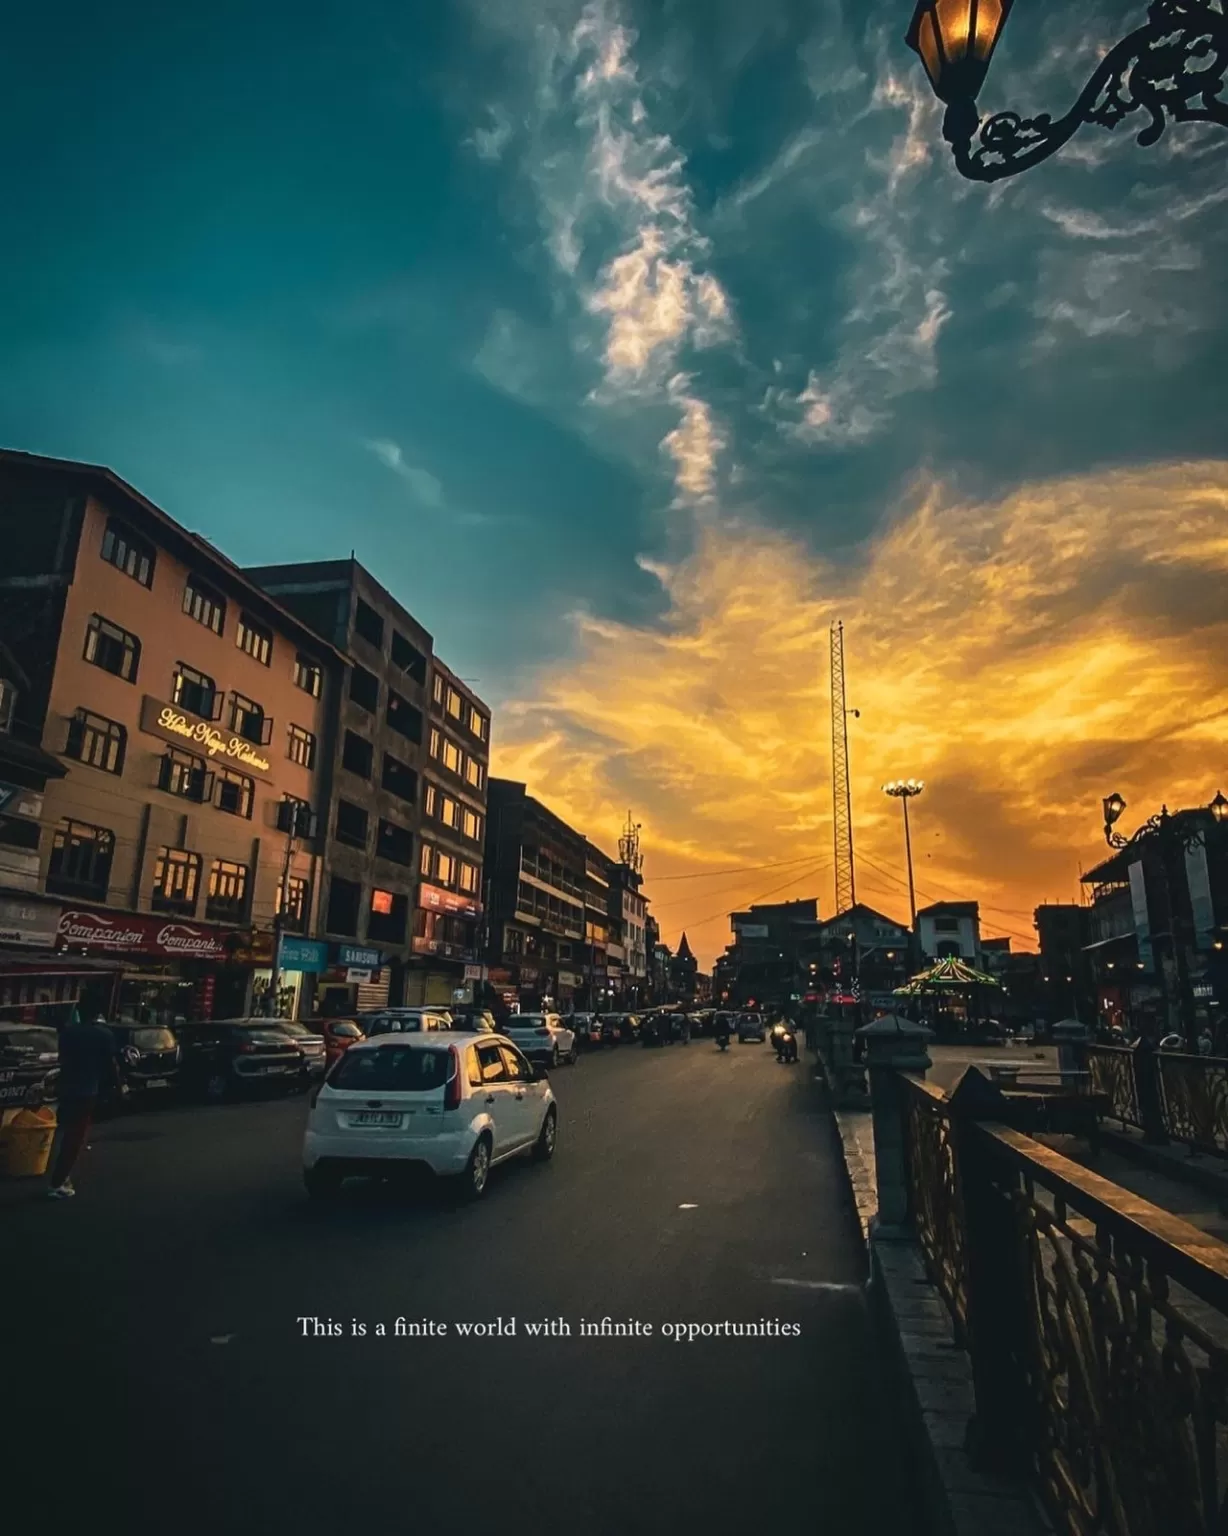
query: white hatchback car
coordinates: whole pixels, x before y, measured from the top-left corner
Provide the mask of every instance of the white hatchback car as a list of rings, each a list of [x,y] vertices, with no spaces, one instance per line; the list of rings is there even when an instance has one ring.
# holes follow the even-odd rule
[[[564,1062],[574,1065],[577,1059],[576,1035],[556,1013],[511,1014],[503,1022],[503,1031],[531,1061],[557,1067]]]
[[[456,1180],[458,1190],[471,1199],[484,1193],[491,1166],[526,1152],[541,1162],[553,1157],[557,1134],[557,1107],[543,1068],[534,1068],[509,1038],[489,1033],[391,1033],[356,1043],[339,1058],[313,1099],[303,1145],[304,1183],[313,1198],[333,1194],[346,1177],[383,1176],[401,1167],[418,1166]]]

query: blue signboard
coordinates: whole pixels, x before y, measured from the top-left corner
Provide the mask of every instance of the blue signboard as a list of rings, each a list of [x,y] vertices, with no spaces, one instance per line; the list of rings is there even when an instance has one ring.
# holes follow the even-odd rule
[[[377,970],[381,967],[383,958],[381,950],[360,946],[343,944],[338,946],[338,965],[348,968]]]
[[[283,970],[310,973],[320,973],[328,968],[328,945],[323,942],[284,934],[281,941],[280,966]]]

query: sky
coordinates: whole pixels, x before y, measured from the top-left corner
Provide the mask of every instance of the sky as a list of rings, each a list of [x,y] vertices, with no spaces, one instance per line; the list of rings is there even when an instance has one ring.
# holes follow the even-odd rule
[[[879,787],[897,776],[927,781],[912,809],[918,898],[980,900],[984,930],[1033,949],[1036,902],[1078,899],[1079,875],[1105,854],[1099,802],[1114,790],[1129,802],[1123,824],[1228,790],[1227,186],[1223,130],[1181,124],[1141,149],[1133,118],[1114,133],[1086,127],[1056,160],[992,188],[960,179],[941,140],[941,111],[902,36],[911,6],[878,0],[347,0],[347,4],[90,7],[68,0],[11,17],[0,54],[0,444],[106,464],[242,564],[357,555],[432,632],[441,655],[493,705],[492,763],[612,852],[629,809],[640,824],[648,893],[670,944],[685,930],[705,966],[729,940],[728,912],[751,901],[814,896],[833,912],[828,628],[844,622],[858,897],[899,918],[908,914],[900,808]],[[1058,7],[1019,0],[981,95],[982,110],[1065,111],[1107,48],[1144,18],[1145,5],[1112,0]]]

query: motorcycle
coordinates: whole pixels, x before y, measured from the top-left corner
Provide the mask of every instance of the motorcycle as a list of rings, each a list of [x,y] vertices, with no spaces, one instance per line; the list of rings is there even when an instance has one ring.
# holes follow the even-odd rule
[[[723,1032],[716,1035],[716,1043],[719,1050],[723,1052],[728,1049],[730,1041],[730,1036],[727,1032]]]
[[[798,1061],[798,1050],[796,1034],[790,1029],[785,1028],[774,1034],[777,1060],[784,1063],[792,1063]]]

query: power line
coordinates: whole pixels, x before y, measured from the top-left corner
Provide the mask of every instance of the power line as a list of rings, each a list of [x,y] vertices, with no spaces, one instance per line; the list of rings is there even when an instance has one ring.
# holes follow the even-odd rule
[[[650,880],[653,885],[665,881],[710,878],[770,869],[792,867],[809,861],[811,854],[794,859],[755,866],[744,866],[714,871],[709,871],[691,874],[668,875],[645,877],[645,884]]]
[[[987,923],[986,927],[997,930],[999,934],[1016,938],[1025,943],[1035,943],[1035,935],[1025,935],[999,924]],[[895,875],[879,866],[865,855],[863,850],[861,855],[862,861],[896,884],[906,888],[906,884]],[[917,893],[929,900],[940,901],[945,898],[916,886]],[[998,909],[982,903],[977,904],[986,911],[1003,913],[1005,909]]]
[[[653,909],[657,916],[684,906],[693,898],[695,893],[689,897],[685,897],[680,900],[675,900]],[[725,897],[734,897],[743,887],[743,882],[740,880],[718,892],[711,892],[710,894],[720,894]],[[812,867],[806,871],[798,871],[797,878],[808,877],[816,867],[822,869],[830,867],[829,861]]]
[[[751,899],[747,906],[753,906],[778,892],[809,878],[824,866],[817,864],[811,868],[800,872],[778,886]],[[727,908],[723,909],[707,918],[686,925],[687,929],[699,929],[730,914]]]

